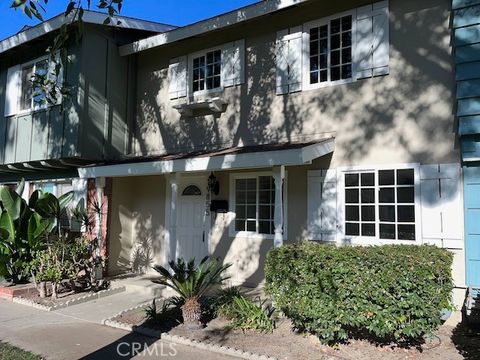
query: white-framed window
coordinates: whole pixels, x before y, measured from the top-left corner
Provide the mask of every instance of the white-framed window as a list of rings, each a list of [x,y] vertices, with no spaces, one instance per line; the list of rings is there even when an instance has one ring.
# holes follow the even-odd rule
[[[203,55],[197,56],[193,58],[192,81],[192,91],[194,92],[217,89],[221,87],[221,49],[210,51]]]
[[[352,34],[353,18],[352,13],[341,17],[334,18],[316,26],[309,28],[309,41],[308,45],[309,55],[309,84],[315,84],[333,82],[352,79],[353,68],[353,38]]]
[[[350,11],[314,21],[304,24],[303,28],[304,36],[303,47],[305,55],[303,63],[304,83],[304,89],[312,89],[325,86],[347,83],[355,80],[354,73],[355,30],[356,26],[355,20],[355,11]]]
[[[275,227],[274,223],[275,213],[275,184],[272,172],[262,172],[260,173],[246,173],[232,174],[230,178],[230,211],[234,214],[234,218],[230,226],[230,236],[238,235],[248,237],[252,236],[270,239],[273,239]],[[282,195],[283,196],[284,214],[286,214],[286,180],[284,180]],[[284,221],[284,239],[286,236],[286,227]]]
[[[189,72],[188,80],[189,94],[192,96],[196,96],[219,92],[223,90],[222,79],[222,49],[220,48],[212,48],[189,55],[188,58],[189,65],[188,66]]]
[[[41,89],[37,89],[32,82],[34,75],[43,76],[48,75],[49,65],[48,58],[45,57],[33,62],[22,65],[21,70],[21,78],[20,91],[19,108],[20,112],[35,110],[46,107],[46,103],[41,104],[42,94],[40,93]]]
[[[34,183],[34,189],[44,191],[42,192],[47,192],[59,197],[69,192],[74,190],[73,188],[72,181],[67,179],[62,180],[56,180],[38,181]]]
[[[348,238],[358,238],[385,241],[415,242],[419,241],[419,201],[415,201],[419,198],[418,166],[410,165],[398,167],[382,167],[375,169],[357,169],[347,170],[342,173],[343,193],[343,203],[344,235]]]
[[[59,87],[63,80],[63,72],[61,68],[57,77],[54,73],[54,62],[50,61],[48,56],[43,56],[34,60],[21,64],[10,67],[7,72],[7,78],[5,96],[5,103],[4,116],[9,116],[26,113],[47,108],[52,105],[45,100],[45,94],[41,88],[35,87],[32,81],[35,75],[46,77],[50,81],[56,81]],[[58,95],[57,104],[62,101],[60,93]]]

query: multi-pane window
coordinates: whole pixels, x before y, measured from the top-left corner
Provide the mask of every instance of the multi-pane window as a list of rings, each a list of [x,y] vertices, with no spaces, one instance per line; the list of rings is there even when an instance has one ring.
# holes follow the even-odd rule
[[[398,170],[379,170],[379,226],[380,238],[384,239],[415,240],[415,202],[414,179],[414,169],[402,169]]]
[[[194,92],[213,89],[221,87],[221,50],[216,50],[214,51],[208,52],[204,55],[197,57],[193,59],[193,82],[192,86]]]
[[[331,20],[326,24],[310,29],[310,82],[311,84],[348,79],[352,78],[352,15],[347,16]]]
[[[345,174],[345,234],[349,236],[377,237],[381,239],[392,240],[415,240],[415,194],[414,169],[389,169],[376,172],[359,172]]]
[[[21,85],[20,106],[20,110],[28,110],[40,107],[43,96],[41,89],[33,87],[32,79],[35,73],[38,76],[43,76],[47,75],[48,69],[48,60],[44,59],[35,63],[24,66],[21,71]]]
[[[235,179],[235,210],[236,214],[235,223],[235,231],[242,231],[255,232],[261,234],[274,234],[274,220],[275,192],[274,181],[271,176],[258,176],[258,177]]]
[[[345,178],[346,226],[346,234],[352,236],[367,236],[372,237],[376,236],[375,219],[375,172],[367,172],[365,173],[359,173],[345,174]]]

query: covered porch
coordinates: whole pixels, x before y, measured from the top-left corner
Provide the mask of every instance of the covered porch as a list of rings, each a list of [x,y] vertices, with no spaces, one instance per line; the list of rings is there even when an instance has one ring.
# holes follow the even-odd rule
[[[209,255],[218,256],[225,262],[233,263],[231,270],[231,284],[257,286],[263,281],[263,262],[269,249],[301,236],[301,220],[296,215],[306,213],[307,201],[306,168],[311,168],[315,162],[326,161],[334,149],[334,138],[313,142],[255,146],[180,154],[88,167],[78,170],[81,178],[110,179],[111,184],[107,226],[108,274],[113,275],[129,272],[150,272],[153,265],[158,264],[166,265],[168,261],[179,257],[199,259]]]

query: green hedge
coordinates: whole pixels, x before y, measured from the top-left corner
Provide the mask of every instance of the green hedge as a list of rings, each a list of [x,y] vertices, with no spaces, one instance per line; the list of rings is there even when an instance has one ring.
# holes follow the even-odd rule
[[[453,287],[451,272],[453,256],[449,251],[431,246],[395,245],[368,247],[334,246],[308,242],[303,242],[274,249],[268,253],[266,264],[266,291],[273,299],[277,307],[291,320],[296,328],[316,335],[325,343],[336,342],[354,336],[372,337],[379,340],[403,342],[419,338],[436,330],[440,324],[440,313],[442,309],[451,308],[451,294]]]

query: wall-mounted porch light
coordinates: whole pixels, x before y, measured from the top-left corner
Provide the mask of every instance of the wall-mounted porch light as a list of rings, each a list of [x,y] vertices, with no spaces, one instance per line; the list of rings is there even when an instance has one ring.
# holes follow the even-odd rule
[[[213,172],[212,171],[208,179],[208,190],[212,193],[218,196],[220,187],[219,186],[219,182]]]

